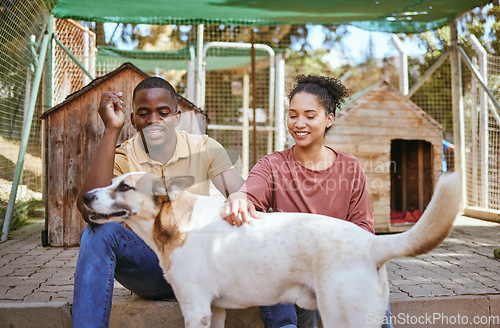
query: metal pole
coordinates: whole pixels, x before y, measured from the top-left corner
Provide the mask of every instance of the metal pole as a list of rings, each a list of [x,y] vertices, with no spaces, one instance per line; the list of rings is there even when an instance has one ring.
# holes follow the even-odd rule
[[[480,201],[479,203],[480,207],[487,208],[489,203],[488,196],[489,185],[488,184],[488,147],[489,139],[488,122],[489,118],[488,113],[488,104],[487,99],[488,95],[484,89],[479,94],[480,115],[479,122],[479,138],[480,168]],[[469,39],[479,58],[478,62],[479,66],[479,71],[485,81],[487,81],[487,52],[474,35],[470,35]]]
[[[40,49],[40,53],[37,64],[30,100],[26,121],[24,125],[20,148],[18,157],[10,195],[3,226],[1,240],[4,241],[8,239],[12,217],[12,213],[16,197],[24,162],[24,158],[27,146],[32,122],[38,94],[41,79],[49,42],[51,40],[53,32],[49,23],[47,32],[43,37]]]
[[[275,86],[275,64],[274,51],[270,59],[269,76],[269,97],[268,104],[269,108],[268,113],[269,113],[268,117],[268,121],[270,126],[274,126],[274,108]],[[268,131],[268,143],[267,152],[268,154],[273,152],[273,131]]]
[[[285,115],[284,100],[285,102],[285,62],[283,58],[283,54],[279,53],[276,57],[276,95],[275,100],[276,116],[275,123],[276,127],[275,140],[275,150],[280,150],[284,149],[286,140]]]
[[[198,104],[195,98],[195,82],[196,84],[195,78],[196,80],[195,64],[194,60],[189,60],[187,64],[187,80],[186,97],[188,100],[196,104]]]
[[[94,80],[94,78],[91,73],[87,71],[87,70],[78,60],[64,44],[58,39],[56,35],[53,35],[53,37],[56,42],[63,50],[77,65],[90,79],[90,80]]]
[[[83,51],[84,55],[83,60],[83,65],[88,72],[90,69],[90,56],[89,35],[88,33],[84,33],[83,40]],[[87,76],[84,76],[84,85],[86,85],[91,82],[89,75],[85,75]]]
[[[199,23],[197,34],[197,63],[196,86],[196,103],[200,108],[205,109],[205,100],[203,95],[204,93],[204,79],[203,56],[203,41],[204,25]]]
[[[254,30],[252,26],[251,31],[251,81],[252,97],[253,119],[253,165],[257,164],[257,125],[256,120],[257,122],[256,111],[256,87],[255,64],[255,51]]]
[[[463,49],[459,46],[458,49],[461,54],[462,54],[462,58],[466,64],[476,77],[478,81],[481,85],[483,89],[487,94],[496,110],[492,110],[492,115],[496,118],[498,123],[500,124],[500,104],[486,83],[481,75],[478,71],[472,64],[472,63]]]
[[[453,130],[455,149],[455,171],[461,172],[462,184],[462,206],[467,207],[466,196],[467,192],[466,187],[465,152],[464,146],[465,142],[464,131],[464,111],[462,93],[462,87],[461,72],[460,57],[458,41],[457,22],[455,20],[450,23],[451,45],[451,75],[452,97],[453,126]]]
[[[426,71],[419,81],[416,82],[409,91],[408,94],[408,98],[411,98],[414,94],[430,76],[437,70],[448,57],[450,53],[451,52],[447,51]]]
[[[49,41],[48,46],[45,64],[44,75],[44,82],[43,86],[44,92],[44,102],[43,111],[46,111],[52,107],[53,103],[53,73],[54,44],[55,42],[52,37]],[[47,154],[47,149],[46,144],[47,140],[46,131],[46,120],[41,120],[41,145],[42,163],[46,164]],[[47,173],[47,165],[42,165],[42,187],[44,198],[47,194],[47,183],[46,179]],[[48,30],[53,32],[55,20],[53,16],[50,16],[48,24]],[[45,247],[46,243],[44,238],[45,234],[48,230],[48,221],[46,218],[45,223],[45,227],[42,233],[42,243]]]
[[[269,79],[270,83],[269,88],[269,112],[272,113],[274,112],[273,106],[275,97],[274,96],[275,90],[274,85],[275,77],[275,53],[273,49],[269,46],[264,44],[253,44],[254,48],[260,50],[266,51],[269,55],[269,60],[270,70]],[[252,49],[252,43],[226,42],[208,42],[203,49],[202,60],[204,64],[207,56],[207,54],[209,49],[217,47],[218,48]],[[262,129],[261,127],[257,127],[257,131],[268,131],[268,136],[272,136],[273,131],[277,134],[279,129],[270,125]],[[283,63],[283,82],[282,88],[284,89],[284,60]],[[215,125],[209,125],[209,129],[217,129]],[[203,80],[203,88],[205,88],[205,84]],[[235,127],[230,128],[240,130]],[[271,87],[271,83],[273,83],[273,87]],[[272,123],[272,120],[269,121]],[[279,115],[278,113],[275,115]]]
[[[471,78],[471,109],[470,113],[471,117],[471,170],[472,177],[471,194],[473,198],[475,205],[481,203],[481,196],[478,192],[479,183],[478,180],[478,173],[480,172],[478,166],[479,162],[478,151],[478,120],[477,116],[478,108],[478,102],[477,97],[478,85],[477,80],[473,75]],[[477,59],[475,56],[473,59],[475,67],[477,65]]]
[[[245,70],[243,78],[243,110],[242,117],[243,121],[242,123],[243,127],[242,134],[242,174],[244,178],[248,177],[249,169],[249,119],[248,115],[249,105],[249,92],[250,88],[249,75],[247,70]]]
[[[394,33],[392,36],[392,42],[395,46],[400,54],[399,59],[399,86],[400,92],[404,95],[408,95],[408,61],[406,52],[403,45],[398,37]]]

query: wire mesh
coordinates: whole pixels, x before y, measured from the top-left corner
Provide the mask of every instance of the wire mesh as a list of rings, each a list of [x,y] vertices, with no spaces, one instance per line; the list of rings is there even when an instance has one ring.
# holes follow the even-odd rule
[[[35,1],[20,0],[2,2],[0,38],[0,179],[12,181],[23,123],[23,114],[33,77],[39,44],[48,16],[42,4]],[[273,115],[269,103],[269,58],[265,54],[256,60],[255,85],[251,83],[249,54],[245,61],[228,68],[221,67],[207,71],[205,81],[205,105],[203,109],[208,115],[209,121],[208,133],[228,149],[233,150],[236,158],[246,155],[250,158],[249,169],[254,163],[252,129],[253,111],[249,110],[250,128],[250,146],[248,154],[243,154],[243,139],[242,122],[245,103],[251,109],[255,102],[257,131],[256,159],[260,158],[274,149],[274,135],[268,131],[273,124]],[[410,99],[442,125],[445,140],[453,143],[453,125],[450,63],[448,58]],[[78,22],[57,19],[55,25],[55,31],[58,38],[96,78],[111,72],[123,63],[118,60],[108,59],[101,61],[96,59],[96,36]],[[346,74],[346,70],[303,67],[299,65],[285,65],[285,95],[293,88],[295,75],[313,73],[342,78],[353,93],[385,78],[397,88],[398,83],[397,66],[393,59],[387,59],[375,67],[368,67]],[[466,121],[466,158],[468,197],[468,204],[472,206],[484,206],[479,196],[482,186],[475,167],[480,166],[480,157],[474,155],[473,150],[479,139],[476,125],[478,110],[474,102],[474,93],[479,93],[481,88],[472,86],[473,77],[467,69],[462,67]],[[54,105],[64,100],[70,94],[82,88],[89,81],[82,71],[58,45],[53,45],[53,96],[52,101]],[[489,107],[488,136],[488,195],[487,208],[500,209],[499,123],[494,114],[492,104],[488,103]],[[44,109],[40,98],[35,115],[22,182],[32,189],[41,190],[41,177],[42,173],[40,115]],[[197,26],[173,26],[155,27],[155,31],[160,35],[158,43],[169,44],[164,50],[176,50],[195,45]],[[255,43],[268,45],[277,51],[289,50],[295,39],[286,33],[301,30],[296,26],[259,27],[255,29]],[[238,42],[250,42],[251,27],[204,25],[204,44],[215,41]],[[180,94],[186,96],[193,93],[188,68],[174,69],[167,67],[159,67],[148,74],[163,76],[171,82]],[[489,78],[488,83],[498,99],[500,87],[500,60],[498,56],[488,55]],[[445,153],[448,170],[454,170],[454,150],[448,149]],[[232,59],[215,53],[224,64]],[[143,50],[153,45],[141,44]],[[359,76],[370,76],[363,80]]]
[[[464,114],[465,150],[466,190],[466,206],[500,210],[500,193],[499,189],[500,177],[500,139],[499,135],[500,127],[499,115],[494,115],[495,109],[491,101],[487,101],[488,120],[487,127],[487,166],[482,169],[482,163],[486,163],[484,157],[481,153],[481,117],[480,98],[484,91],[469,68],[461,62],[462,94]],[[452,144],[456,143],[453,137],[453,121],[451,87],[451,76],[450,59],[448,58],[418,90],[411,99],[441,124],[443,128],[444,139]],[[487,66],[488,84],[497,99],[500,95],[499,89],[500,85],[500,57],[489,54]],[[453,171],[455,158],[453,148],[444,151],[448,171]],[[470,53],[468,57],[472,58],[474,54]]]
[[[465,164],[467,193],[466,205],[476,207],[500,210],[500,197],[499,186],[500,160],[499,143],[500,122],[498,113],[470,69],[466,65],[462,65],[462,73],[464,108],[465,144],[466,160]],[[498,56],[489,55],[486,72],[490,88],[495,93],[497,98],[499,96],[497,79],[499,75]],[[485,100],[485,108],[487,119],[486,125],[482,121],[481,97]],[[487,150],[486,157],[482,155],[482,138],[486,138],[486,146]],[[476,61],[472,52],[468,56]],[[483,129],[487,131],[481,136]]]
[[[95,40],[95,34],[75,21],[68,19],[56,19],[54,33],[58,39],[95,78],[95,55],[96,51]],[[53,62],[52,87],[53,93],[52,103],[57,104],[63,101],[69,95],[79,90],[89,83],[90,79],[83,71],[59,45],[54,44],[53,57]]]
[[[9,184],[13,179],[19,151],[23,126],[38,56],[40,43],[49,17],[45,5],[46,5],[51,8],[55,5],[55,1],[45,1],[45,4],[40,1],[2,1],[0,7],[0,183],[4,185]],[[22,185],[27,185],[31,190],[41,191],[42,167],[40,136],[40,121],[36,119],[33,122],[23,172],[20,183]],[[41,94],[35,109],[35,118],[42,113],[41,100]]]
[[[500,111],[494,107],[491,101],[488,101],[489,116],[488,121],[488,133],[489,137],[488,146],[488,161],[489,165],[488,170],[488,203],[485,207],[493,209],[500,210],[500,120],[498,119],[500,116]],[[496,99],[500,99],[500,56],[488,54],[488,84]],[[495,111],[497,115],[493,115]]]

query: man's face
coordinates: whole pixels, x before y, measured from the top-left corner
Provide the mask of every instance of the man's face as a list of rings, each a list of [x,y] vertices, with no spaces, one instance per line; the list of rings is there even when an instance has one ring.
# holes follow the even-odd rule
[[[178,122],[180,112],[177,111],[177,104],[176,100],[168,90],[161,88],[154,88],[150,89],[143,89],[136,92],[133,102],[133,113],[131,114],[132,124],[137,131],[143,131],[148,148],[154,149],[163,147],[167,143],[174,138],[175,128]]]

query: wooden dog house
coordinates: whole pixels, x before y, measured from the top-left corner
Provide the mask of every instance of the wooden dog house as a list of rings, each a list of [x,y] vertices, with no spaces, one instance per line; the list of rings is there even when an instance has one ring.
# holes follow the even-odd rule
[[[123,91],[124,110],[126,122],[119,136],[118,144],[137,133],[130,123],[133,90],[137,84],[149,76],[130,63],[125,63],[114,71],[93,81],[82,89],[67,97],[67,99],[44,113],[41,118],[45,120],[45,129],[46,139],[45,143],[46,153],[45,167],[46,171],[45,183],[46,209],[44,239],[49,246],[74,246],[79,244],[79,236],[86,224],[76,206],[76,199],[83,180],[87,173],[98,146],[101,137],[104,130],[104,126],[98,114],[98,107],[102,93],[109,91]],[[179,107],[182,113],[179,128],[194,133],[205,133],[207,124],[206,115],[192,103],[178,95]]]
[[[423,211],[429,202],[435,185],[442,172],[443,139],[441,126],[418,106],[386,82],[383,81],[350,97],[342,109],[336,116],[334,124],[325,137],[325,143],[333,148],[350,153],[359,160],[367,177],[367,184],[375,221],[375,230],[379,233],[396,232],[408,229],[411,223],[391,224],[391,213],[405,213],[416,220],[415,216]]]

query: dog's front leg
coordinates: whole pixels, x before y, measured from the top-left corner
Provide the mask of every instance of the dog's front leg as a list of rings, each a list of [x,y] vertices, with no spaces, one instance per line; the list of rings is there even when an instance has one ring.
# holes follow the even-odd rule
[[[208,302],[197,300],[184,301],[177,297],[183,315],[186,328],[207,328],[211,327],[211,317],[212,315],[211,310],[210,303]],[[198,295],[200,299],[201,297]]]
[[[212,304],[211,310],[212,308],[212,313],[211,328],[223,328],[225,324],[225,322],[226,312],[224,308],[220,308],[213,305]]]

